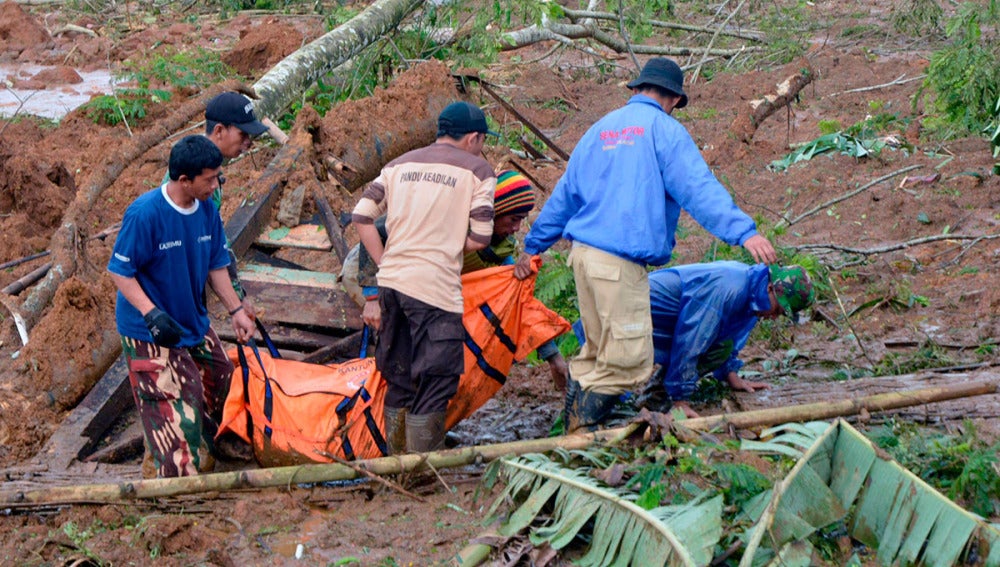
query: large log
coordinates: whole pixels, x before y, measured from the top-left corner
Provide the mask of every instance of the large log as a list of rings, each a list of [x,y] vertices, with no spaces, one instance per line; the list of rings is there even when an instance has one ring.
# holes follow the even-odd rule
[[[275,116],[285,109],[310,86],[327,73],[348,60],[398,26],[405,17],[422,4],[422,0],[378,0],[352,19],[291,54],[270,70],[253,85],[260,98],[255,106],[263,116]]]
[[[27,490],[0,492],[0,507],[25,508],[47,505],[81,503],[110,503],[227,490],[288,486],[294,483],[317,483],[358,478],[365,471],[378,475],[398,474],[427,468],[440,469],[485,462],[511,455],[549,451],[559,447],[567,450],[584,449],[598,442],[616,443],[638,430],[640,424],[631,424],[626,427],[559,437],[462,448],[422,454],[408,454],[354,462],[349,466],[338,464],[320,464],[229,472],[188,477],[93,485],[79,485]],[[739,427],[763,427],[791,421],[824,419],[857,413],[864,409],[870,412],[997,392],[996,381],[879,395],[857,400],[846,400],[842,403],[822,403],[800,408],[782,408],[685,420],[680,423],[690,429],[705,431],[729,424]]]

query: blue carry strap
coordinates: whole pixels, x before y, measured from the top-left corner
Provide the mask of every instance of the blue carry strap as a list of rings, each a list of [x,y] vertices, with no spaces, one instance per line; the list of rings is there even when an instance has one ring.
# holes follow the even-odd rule
[[[359,358],[366,358],[369,340],[369,336],[370,332],[369,327],[366,323],[362,330],[361,345],[360,349]]]
[[[264,413],[268,422],[272,421],[273,407],[273,393],[270,379],[265,369],[255,340],[251,339],[247,344],[251,349],[254,354],[263,375],[265,384]],[[244,388],[243,395],[247,416],[247,426],[248,436],[253,437],[253,429],[252,416],[249,409],[249,366],[244,352],[244,348],[241,345],[238,349],[238,356],[241,367]],[[270,438],[273,430],[266,424],[264,430],[265,437]],[[268,348],[274,348],[272,343]]]
[[[259,318],[255,318],[255,324],[272,358],[282,358],[277,348]]]

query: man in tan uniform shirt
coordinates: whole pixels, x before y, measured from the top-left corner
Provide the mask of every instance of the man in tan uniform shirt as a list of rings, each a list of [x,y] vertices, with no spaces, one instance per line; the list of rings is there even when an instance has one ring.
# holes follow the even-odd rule
[[[380,320],[376,321],[366,308],[366,322],[380,331],[375,363],[388,385],[385,403],[385,431],[392,453],[432,451],[443,446],[446,406],[457,390],[459,378],[464,369],[461,276],[463,254],[487,247],[493,234],[493,197],[496,181],[492,166],[480,155],[488,130],[485,116],[478,106],[456,101],[444,109],[438,119],[437,142],[405,154],[385,166],[379,177],[366,187],[352,215],[362,243],[378,267]],[[384,247],[373,221],[385,213],[388,238]]]

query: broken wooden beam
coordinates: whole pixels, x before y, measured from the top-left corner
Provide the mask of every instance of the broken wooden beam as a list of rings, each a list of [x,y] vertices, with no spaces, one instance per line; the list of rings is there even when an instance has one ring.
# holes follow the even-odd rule
[[[339,339],[316,350],[303,357],[301,361],[318,364],[323,364],[332,360],[357,358],[359,357],[364,333],[360,330],[346,337]]]
[[[40,279],[51,269],[52,263],[48,262],[9,284],[2,289],[0,293],[12,295],[17,295],[26,288]]]
[[[232,215],[224,227],[231,249],[238,257],[242,257],[268,225],[273,208],[280,195],[288,174],[294,169],[305,150],[305,144],[311,144],[308,134],[293,135],[290,142],[280,148],[277,154],[264,171],[250,187],[249,195],[257,195],[255,199],[248,198]]]
[[[37,458],[46,462],[55,470],[65,470],[75,461],[82,460],[92,452],[107,431],[124,412],[134,405],[131,389],[128,378],[128,369],[123,355],[117,359],[78,405],[65,418],[58,429],[47,441]]]
[[[337,217],[326,199],[320,195],[316,195],[314,199],[318,210],[320,219],[325,229],[332,246],[340,261],[341,265],[343,265],[349,249],[344,238],[342,227]]]
[[[262,314],[262,319],[270,323],[326,328],[338,330],[357,330],[362,329],[361,310],[348,295],[334,274],[250,264],[240,271],[241,282],[249,297],[253,298],[256,309]],[[211,309],[219,301],[213,297],[209,310],[216,313],[220,308]]]

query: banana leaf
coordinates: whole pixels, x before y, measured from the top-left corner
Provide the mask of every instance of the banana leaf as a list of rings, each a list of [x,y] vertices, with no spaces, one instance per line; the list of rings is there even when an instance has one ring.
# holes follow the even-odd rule
[[[816,436],[813,445],[804,452],[788,475],[747,507],[747,514],[756,522],[745,535],[747,544],[740,566],[761,565],[768,561],[780,561],[782,557],[801,557],[801,551],[792,547],[818,529],[846,519],[851,536],[876,550],[878,562],[883,565],[951,566],[972,554],[989,567],[1000,567],[1000,530],[952,502],[905,468],[875,449],[872,443],[843,420],[839,420]],[[817,424],[791,429],[768,442],[747,444],[750,450],[774,451],[774,446],[801,447],[804,437],[821,430]]]
[[[503,460],[502,465],[508,484],[489,511],[490,515],[503,503],[521,500],[520,504],[500,527],[501,535],[512,535],[526,528],[538,517],[547,503],[553,501],[549,518],[545,524],[532,530],[530,536],[535,546],[545,542],[557,549],[562,549],[584,532],[587,526],[592,525],[590,546],[576,564],[582,566],[702,566],[711,563],[713,550],[721,537],[722,496],[699,498],[681,506],[661,506],[648,511],[634,503],[635,494],[603,486],[583,469],[570,469],[554,463],[542,455],[528,455]]]

